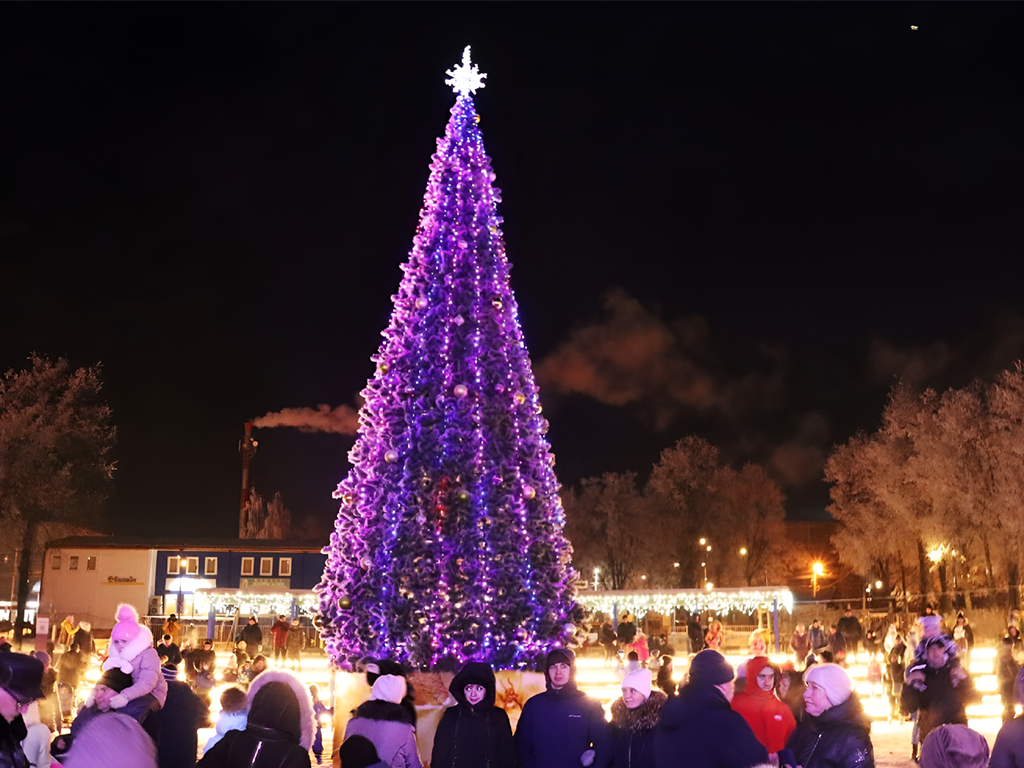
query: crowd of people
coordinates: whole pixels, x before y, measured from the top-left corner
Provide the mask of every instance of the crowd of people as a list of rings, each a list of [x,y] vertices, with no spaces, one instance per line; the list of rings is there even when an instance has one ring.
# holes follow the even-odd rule
[[[310,765],[309,751],[322,763],[323,745],[320,717],[334,712],[321,702],[316,686],[307,687],[289,669],[272,669],[263,651],[264,635],[253,616],[237,635],[227,668],[217,673],[217,658],[210,638],[199,644],[181,640],[182,625],[174,614],[166,620],[159,643],[131,605],[120,605],[107,647],[98,655],[90,624],[69,615],[62,621],[54,648],[63,650],[52,668],[48,652],[15,653],[9,644],[0,645],[0,768],[44,768],[51,765],[78,768],[179,768],[197,765],[198,729],[210,726],[211,693],[216,685],[222,686],[216,734],[208,740],[198,765],[232,768],[289,768]],[[300,669],[305,634],[299,624],[280,615],[271,636],[287,650],[277,658],[280,665]],[[96,665],[100,674],[94,685],[87,684]]]
[[[846,653],[867,649],[891,703],[890,719],[912,719],[911,757],[927,768],[963,767],[1024,768],[1024,717],[1013,717],[1016,703],[1024,700],[1021,642],[1016,622],[1010,622],[1000,649],[997,670],[1006,705],[1003,726],[990,753],[986,740],[967,726],[966,707],[981,698],[968,671],[974,633],[963,613],[949,627],[930,609],[910,627],[891,626],[869,642],[850,610],[826,632],[818,620],[796,627],[789,644],[794,658],[780,665],[769,659],[767,633],[757,629],[748,636],[749,657],[734,668],[721,651],[726,636],[719,622],[687,627],[688,662],[681,684],[674,681],[671,649],[663,635],[647,637],[628,614],[611,635],[622,689],[607,718],[601,704],[576,686],[576,655],[568,648],[554,648],[543,660],[545,691],[526,699],[514,731],[506,710],[496,704],[497,679],[489,664],[468,661],[451,679],[449,704],[437,727],[428,763],[436,768],[567,768],[668,768],[680,765],[706,768],[869,768],[874,765],[871,727],[846,666]],[[120,605],[105,654],[98,658],[90,628],[68,616],[60,628],[66,650],[52,669],[48,653],[21,654],[0,646],[0,768],[121,766],[125,768],[173,768],[196,765],[198,728],[209,725],[211,683],[218,660],[210,642],[180,647],[181,625],[171,616],[158,643],[131,606]],[[221,690],[215,735],[208,740],[197,765],[219,768],[294,768],[323,760],[322,716],[334,714],[289,668],[268,669],[263,632],[253,616],[236,636],[230,667],[233,679]],[[337,742],[342,768],[421,768],[413,690],[404,669],[394,661],[370,659],[364,665],[370,696],[356,708]],[[288,648],[296,624],[280,616],[270,630],[276,663],[300,667]],[[85,674],[95,660],[100,662],[100,680],[86,692]],[[67,688],[81,701],[65,721]],[[598,643],[608,649],[604,622],[598,629]]]

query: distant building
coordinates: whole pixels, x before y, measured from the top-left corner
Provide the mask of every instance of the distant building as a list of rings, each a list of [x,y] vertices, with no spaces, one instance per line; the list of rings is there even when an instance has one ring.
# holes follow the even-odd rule
[[[163,617],[173,612],[187,622],[231,621],[251,615],[299,614],[316,603],[313,589],[322,576],[326,557],[316,545],[264,540],[103,537],[73,537],[50,541],[45,548],[39,602],[39,617],[50,617],[50,627],[56,627],[65,616],[72,613],[78,621],[87,620],[101,633],[112,628],[118,603],[132,603],[142,616]]]

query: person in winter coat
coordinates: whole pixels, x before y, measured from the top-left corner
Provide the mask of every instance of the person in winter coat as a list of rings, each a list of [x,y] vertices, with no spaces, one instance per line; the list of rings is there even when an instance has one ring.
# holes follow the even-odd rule
[[[724,637],[721,623],[716,620],[710,622],[708,631],[704,637],[704,649],[720,650]]]
[[[611,704],[612,726],[612,743],[613,765],[617,768],[654,768],[654,733],[659,721],[662,708],[668,700],[668,696],[660,690],[652,689],[650,673],[646,670],[640,669],[626,675],[622,682],[622,696]]]
[[[122,689],[109,699],[109,708],[136,719],[139,723],[143,723],[149,714],[158,710],[164,705],[167,694],[167,683],[161,671],[159,657],[154,647],[152,634],[149,628],[138,623],[138,614],[132,605],[122,604],[117,609],[117,623],[111,633],[111,640],[107,658],[102,667],[103,671],[119,670],[131,677],[132,685]],[[75,734],[100,711],[94,706],[89,706],[81,711],[75,721]]]
[[[775,696],[776,679],[782,673],[772,665],[767,657],[753,657],[747,664],[746,674],[747,684],[744,691],[736,694],[731,702],[733,710],[739,713],[750,727],[758,741],[768,750],[770,760],[776,760],[778,751],[786,745],[788,738],[796,726],[796,721],[788,706]]]
[[[415,694],[412,684],[408,681],[405,668],[398,662],[387,659],[377,659],[369,658],[364,661],[364,667],[367,683],[371,687],[380,676],[391,675],[402,677],[406,682],[406,692],[401,702],[402,706],[407,710],[411,721],[415,730],[417,719],[417,715],[414,702]]]
[[[195,765],[198,746],[198,729],[207,723],[209,714],[208,708],[200,698],[192,692],[187,683],[177,680],[177,668],[173,666],[162,667],[162,673],[167,681],[168,690],[164,706],[156,714],[160,727],[160,738],[158,744],[158,761],[161,768],[190,768]]]
[[[689,768],[746,768],[767,762],[769,753],[757,740],[742,716],[732,710],[734,669],[718,651],[706,648],[694,656],[689,666],[688,681],[680,687],[678,696],[669,700],[663,707],[654,740],[656,768],[672,768],[684,764]]]
[[[783,669],[776,679],[776,695],[789,709],[796,723],[800,723],[805,715],[805,703],[803,697],[806,687],[801,673],[791,669]]]
[[[997,685],[1003,707],[1002,719],[1004,723],[1014,719],[1016,699],[1016,681],[1021,668],[1019,661],[1019,655],[1013,652],[1013,641],[1008,634],[997,648],[996,669]]]
[[[809,634],[805,630],[804,624],[797,624],[791,637],[790,646],[794,653],[797,666],[802,667],[805,665],[806,659],[811,650],[811,643]]]
[[[569,650],[560,648],[550,651],[544,659],[546,691],[526,699],[515,733],[515,740],[521,768],[574,768],[578,766],[592,766],[596,768],[607,768],[611,761],[611,738],[600,703],[577,688],[575,677],[575,655]]]
[[[808,632],[811,648],[811,653],[817,656],[824,650],[828,648],[829,643],[828,638],[824,630],[821,626],[819,619],[815,618]]]
[[[91,664],[96,653],[96,648],[91,629],[91,623],[87,621],[81,621],[78,630],[74,636],[74,642],[78,644],[82,653],[87,659],[90,664]]]
[[[970,668],[970,655],[974,645],[974,637],[972,628],[969,626],[968,621],[963,612],[959,612],[953,630],[953,638],[957,645],[959,654],[963,661],[964,666]]]
[[[64,768],[158,768],[156,747],[153,740],[134,718],[114,713],[108,713],[94,719],[75,737],[67,754],[59,759]]]
[[[305,635],[303,629],[300,625],[298,619],[294,619],[289,629],[286,641],[287,656],[286,661],[291,663],[293,667],[297,671],[301,671],[301,656],[303,648],[305,644]]]
[[[421,762],[418,755],[414,728],[407,710],[400,704],[406,692],[406,679],[396,675],[383,675],[375,679],[370,699],[359,706],[346,726],[345,740],[355,735],[363,736],[372,742],[379,756],[381,768],[421,768]]]
[[[275,665],[279,667],[284,665],[286,658],[287,640],[290,628],[290,624],[283,614],[278,616],[270,631],[273,638],[273,644],[274,654],[273,658]]]
[[[21,744],[30,768],[49,768],[51,761],[49,748],[51,737],[51,730],[40,719],[38,702],[33,702],[21,713],[27,732]]]
[[[807,689],[804,695],[806,709],[805,716],[790,736],[786,746],[794,753],[797,764],[803,768],[874,768],[873,746],[870,737],[870,722],[854,692],[854,682],[845,669],[835,664],[815,664],[804,675]]]
[[[334,708],[326,706],[319,698],[319,688],[315,685],[310,685],[309,689],[314,711],[314,716],[316,720],[316,727],[312,751],[316,760],[318,765],[322,764],[322,757],[324,749],[322,731],[323,725],[330,722],[330,718],[334,715]]]
[[[1024,768],[1024,714],[1003,723],[996,737],[991,754],[990,768]],[[1016,678],[1015,683],[1018,698],[1024,702],[1024,669],[1021,669]]]
[[[957,663],[955,642],[945,634],[926,639],[925,664],[918,663],[908,669],[901,693],[901,710],[907,713],[917,711],[921,743],[925,740],[932,729],[943,724],[967,724],[966,705],[981,699],[968,673]]]
[[[41,685],[43,673],[43,665],[38,659],[22,654],[8,651],[0,653],[0,768],[28,768],[28,762],[21,745],[27,734],[27,730],[23,719],[19,715],[31,703],[42,697]]]
[[[251,683],[247,696],[248,706],[248,719],[245,731],[229,730],[218,743],[196,764],[205,768],[310,768],[309,753],[313,738],[314,722],[311,699],[303,683],[295,674],[285,670],[267,670]]]
[[[860,641],[863,636],[863,629],[858,619],[854,616],[851,608],[847,606],[843,616],[838,621],[837,628],[844,638],[844,650],[850,653],[856,654],[859,649],[859,645]]]
[[[990,751],[986,738],[965,725],[941,725],[932,731],[922,745],[920,759],[922,768],[987,768],[991,765],[989,759]]]
[[[215,734],[208,739],[203,751],[204,755],[212,749],[224,736],[228,731],[244,731],[247,726],[248,710],[247,695],[243,689],[236,686],[224,688],[219,699],[221,709],[215,725]]]
[[[657,687],[668,696],[676,696],[677,685],[673,678],[674,670],[674,657],[667,655],[661,656],[661,664],[658,670],[655,683]]]
[[[495,706],[496,692],[495,676],[489,665],[479,662],[467,662],[452,680],[448,690],[457,703],[445,711],[435,734],[430,764],[432,768],[516,768],[516,754],[509,719],[504,709]]]
[[[263,633],[255,616],[250,616],[246,625],[239,633],[239,639],[245,642],[247,651],[253,657],[262,650],[263,640]]]
[[[171,639],[171,643],[177,646],[179,642],[181,630],[181,625],[176,614],[171,613],[162,627],[162,633],[165,635],[169,635]]]
[[[890,714],[888,719],[890,723],[894,720],[902,720],[900,712],[900,702],[905,672],[907,648],[901,635],[896,633],[895,638],[889,649],[885,673],[885,687],[890,703]]]

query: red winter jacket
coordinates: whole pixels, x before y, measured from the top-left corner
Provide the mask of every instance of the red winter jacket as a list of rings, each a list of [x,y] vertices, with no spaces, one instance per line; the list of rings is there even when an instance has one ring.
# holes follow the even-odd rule
[[[774,691],[768,692],[762,690],[757,683],[757,676],[770,663],[767,657],[754,657],[747,664],[747,683],[744,690],[734,696],[732,703],[733,710],[740,714],[748,724],[759,742],[771,753],[777,752],[784,747],[796,724],[793,714],[787,705],[776,697]]]

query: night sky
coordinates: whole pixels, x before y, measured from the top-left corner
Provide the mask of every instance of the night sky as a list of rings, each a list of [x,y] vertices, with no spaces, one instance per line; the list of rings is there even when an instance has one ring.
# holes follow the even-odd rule
[[[474,98],[504,201],[499,208],[525,337],[537,374],[562,484],[605,471],[648,472],[662,449],[693,432],[719,445],[728,461],[761,461],[784,487],[791,517],[820,520],[828,500],[820,469],[829,451],[859,429],[874,429],[895,378],[944,389],[994,374],[1024,355],[1022,228],[1024,221],[1024,7],[1019,3],[728,3],[0,4],[0,367],[21,369],[32,351],[103,367],[104,388],[120,434],[108,522],[116,533],[235,535],[241,462],[236,448],[245,420],[287,408],[352,405],[369,375],[414,232],[436,137],[442,135],[455,96],[443,81],[468,43],[487,81]],[[325,536],[336,509],[330,493],[347,471],[352,435],[261,428],[252,479],[266,497],[280,489],[298,529]]]

